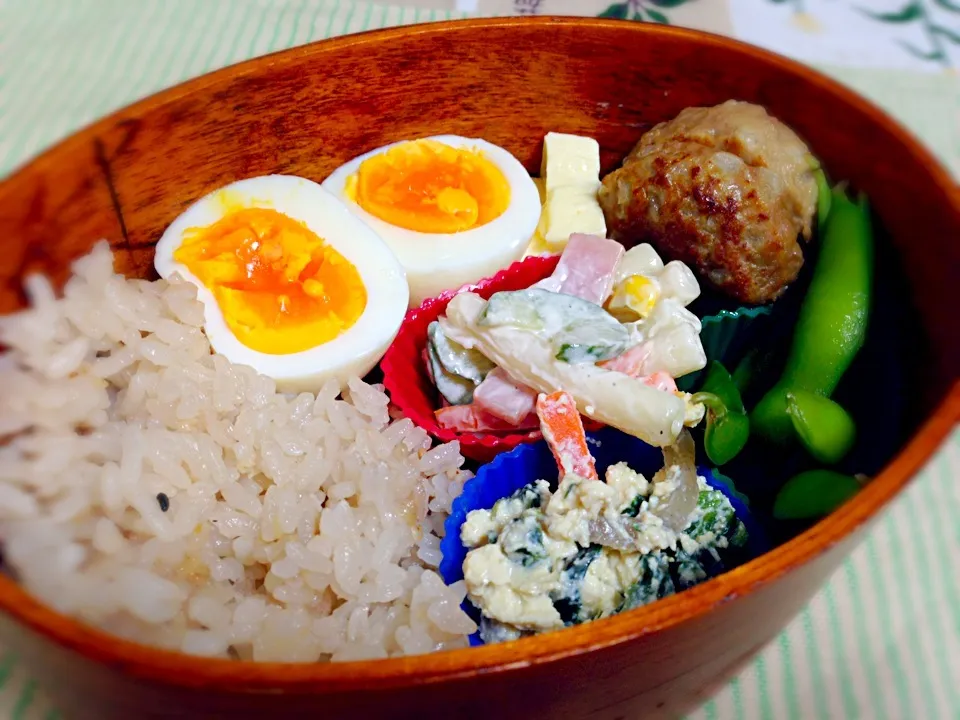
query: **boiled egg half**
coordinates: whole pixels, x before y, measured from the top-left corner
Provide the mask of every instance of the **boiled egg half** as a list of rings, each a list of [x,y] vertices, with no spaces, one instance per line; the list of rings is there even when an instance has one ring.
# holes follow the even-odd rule
[[[506,150],[483,140],[447,135],[393,143],[357,157],[334,171],[322,186],[341,199],[391,247],[405,269],[409,283],[411,308],[444,291],[490,276],[521,257],[538,224],[541,206],[537,187],[520,162]]]
[[[155,268],[164,279],[177,274],[197,286],[197,293],[204,306],[205,331],[214,350],[235,363],[247,365],[274,379],[282,392],[316,391],[330,377],[343,383],[351,376],[364,376],[378,362],[397,333],[408,305],[408,289],[402,265],[379,237],[319,184],[296,176],[273,175],[246,179],[226,186],[198,200],[167,228],[156,248]]]

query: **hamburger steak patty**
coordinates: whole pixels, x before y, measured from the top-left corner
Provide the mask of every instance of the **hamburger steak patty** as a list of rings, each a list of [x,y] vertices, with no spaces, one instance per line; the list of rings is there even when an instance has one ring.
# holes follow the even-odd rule
[[[689,264],[708,284],[742,302],[757,305],[776,299],[797,276],[804,261],[798,237],[809,240],[817,200],[816,163],[805,144],[796,134],[757,105],[732,100],[716,107],[684,109],[674,120],[659,124],[646,133],[625,159],[622,167],[605,176],[598,195],[611,236],[629,246],[648,241],[662,254]]]

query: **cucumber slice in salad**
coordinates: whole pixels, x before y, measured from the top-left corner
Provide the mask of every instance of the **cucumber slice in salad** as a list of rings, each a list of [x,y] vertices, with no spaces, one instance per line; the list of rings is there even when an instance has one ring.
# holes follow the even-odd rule
[[[439,362],[448,373],[470,381],[476,384],[480,384],[495,367],[493,363],[477,350],[465,348],[447,337],[439,321],[433,321],[428,327],[428,342],[433,349]]]
[[[574,364],[593,363],[618,356],[629,347],[631,340],[629,329],[597,304],[577,297],[536,288],[523,290],[498,292],[491,297],[478,321],[478,325],[488,327],[506,326],[531,331],[549,342],[559,360]]]
[[[558,334],[553,341],[557,359],[573,364],[594,363],[616,357],[625,352],[631,342],[628,330],[622,325],[617,324],[615,332],[607,325],[589,323],[576,325]]]
[[[471,403],[476,386],[473,382],[449,372],[440,361],[432,343],[427,343],[427,356],[433,381],[440,394],[452,405],[463,405]]]

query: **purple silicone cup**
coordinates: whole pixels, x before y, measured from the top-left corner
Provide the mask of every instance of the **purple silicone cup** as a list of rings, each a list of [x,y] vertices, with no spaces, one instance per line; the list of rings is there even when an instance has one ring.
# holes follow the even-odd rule
[[[555,487],[557,475],[556,464],[548,446],[543,440],[535,443],[521,445],[480,467],[475,477],[465,483],[462,493],[452,504],[451,513],[445,523],[445,535],[441,543],[442,559],[438,570],[447,585],[463,579],[463,564],[468,550],[460,541],[460,529],[470,511],[490,508],[498,500],[509,496],[524,486],[539,479],[548,479]],[[634,470],[650,477],[663,466],[661,449],[649,445],[638,439],[611,428],[606,428],[596,433],[588,433],[587,438],[599,475],[603,476],[610,465],[625,461]],[[708,468],[698,466],[698,474],[704,476],[709,486],[720,491],[730,502],[737,516],[745,524],[749,537],[739,564],[759,556],[770,549],[765,534],[745,503],[735,495],[726,483],[718,480]],[[479,623],[479,611],[468,601],[464,601],[464,610]],[[470,636],[470,646],[483,645],[477,632]]]

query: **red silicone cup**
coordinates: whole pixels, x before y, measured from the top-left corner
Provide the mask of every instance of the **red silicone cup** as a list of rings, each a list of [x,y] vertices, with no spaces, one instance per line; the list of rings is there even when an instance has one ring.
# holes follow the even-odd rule
[[[443,442],[459,440],[462,455],[484,464],[502,452],[506,452],[523,443],[538,441],[541,437],[540,430],[523,433],[499,434],[458,432],[442,428],[435,417],[435,409],[440,407],[439,394],[430,380],[422,356],[426,346],[428,325],[444,314],[450,300],[459,293],[474,292],[486,299],[497,292],[524,289],[551,275],[558,264],[559,256],[531,256],[510,266],[493,276],[426,300],[419,307],[408,312],[394,341],[381,361],[384,383],[394,405],[407,417],[434,437]]]

